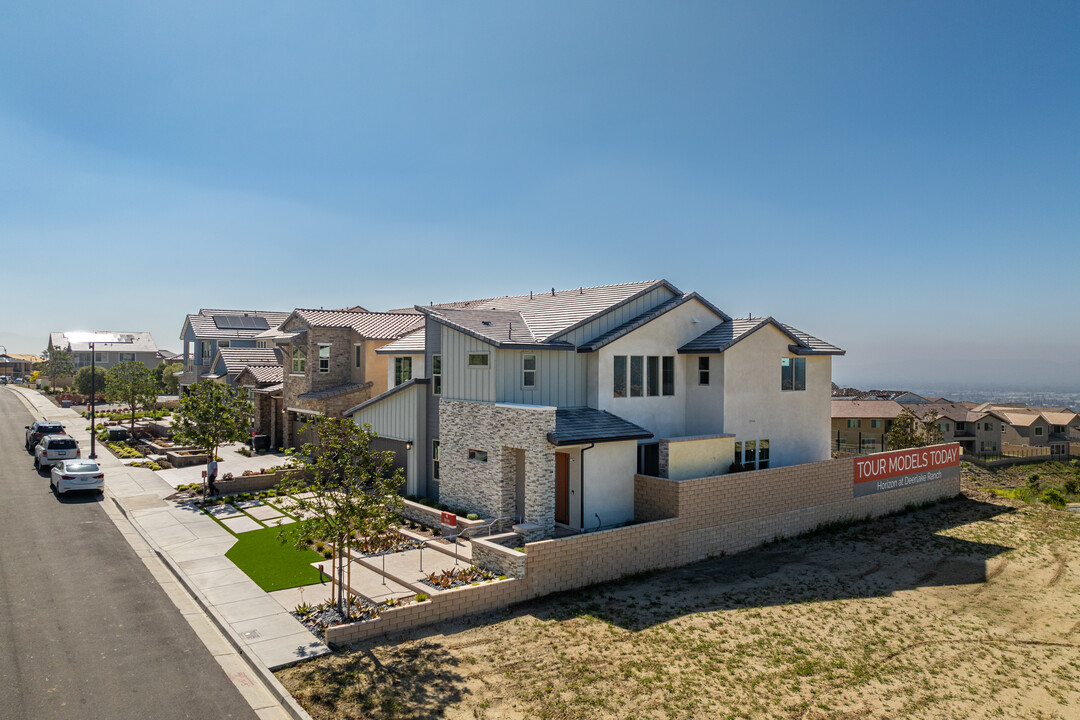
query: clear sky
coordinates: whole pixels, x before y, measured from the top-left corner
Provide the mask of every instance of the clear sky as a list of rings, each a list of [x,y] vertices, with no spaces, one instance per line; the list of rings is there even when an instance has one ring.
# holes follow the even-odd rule
[[[0,339],[10,352],[39,352],[51,330],[150,330],[161,347],[178,351],[183,316],[202,307],[284,310],[361,304],[370,309],[659,278],[704,295],[731,315],[770,315],[848,350],[834,365],[834,380],[865,387],[972,384],[1080,386],[1080,2],[627,2],[152,2],[93,2],[8,2],[0,4]]]

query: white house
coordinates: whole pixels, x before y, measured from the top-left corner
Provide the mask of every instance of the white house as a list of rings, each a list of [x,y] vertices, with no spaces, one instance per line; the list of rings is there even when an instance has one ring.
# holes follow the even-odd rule
[[[684,293],[665,279],[415,308],[425,315],[425,330],[380,348],[378,352],[411,359],[411,379],[345,413],[370,426],[385,440],[395,441],[406,458],[407,491],[519,525],[529,537],[551,537],[557,525],[569,530],[592,530],[633,520],[634,473],[680,478],[726,473],[733,466],[750,469],[814,462],[830,457],[831,357],[844,351],[770,318],[732,319],[696,293]]]

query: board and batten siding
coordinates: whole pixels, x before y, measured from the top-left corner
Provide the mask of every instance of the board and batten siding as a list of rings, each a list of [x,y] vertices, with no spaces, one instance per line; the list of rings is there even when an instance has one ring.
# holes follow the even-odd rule
[[[552,340],[563,340],[579,346],[592,340],[667,301],[674,297],[674,293],[666,287],[661,286],[568,333],[552,337]]]
[[[528,350],[504,349],[498,351],[495,368],[497,379],[497,402],[564,407],[583,407],[587,406],[587,379],[588,361],[586,356],[573,351]],[[537,360],[536,388],[526,389],[523,385],[523,357],[527,354],[534,354]]]
[[[357,425],[370,425],[372,430],[381,438],[413,443],[412,448],[406,451],[407,462],[406,485],[408,494],[421,495],[425,493],[424,480],[427,475],[425,462],[427,385],[416,383],[408,387],[393,393],[356,411],[352,416]]]
[[[434,395],[434,381],[429,383],[426,390],[428,400],[426,407],[426,437],[424,441],[425,475],[427,481],[426,494],[430,497],[438,497],[438,481],[434,476],[432,449],[432,441],[439,439],[439,395]],[[425,359],[426,367],[433,368],[432,356],[436,354],[441,355],[441,325],[428,318],[425,323]]]
[[[451,328],[443,326],[441,340],[443,380],[442,394],[445,399],[491,402],[496,402],[496,347]],[[483,353],[489,355],[489,363],[487,367],[469,367],[468,355],[472,353]]]

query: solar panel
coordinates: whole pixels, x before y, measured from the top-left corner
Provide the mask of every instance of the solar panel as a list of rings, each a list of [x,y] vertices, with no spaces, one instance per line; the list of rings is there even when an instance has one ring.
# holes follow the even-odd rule
[[[270,328],[266,319],[258,316],[248,315],[215,315],[213,318],[217,328],[224,330],[266,330]]]

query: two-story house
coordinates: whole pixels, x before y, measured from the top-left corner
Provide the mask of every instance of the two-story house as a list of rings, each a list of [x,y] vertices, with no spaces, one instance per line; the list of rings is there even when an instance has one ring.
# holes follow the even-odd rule
[[[198,313],[186,315],[180,335],[182,343],[182,359],[184,368],[179,377],[180,393],[185,392],[187,387],[202,379],[208,379],[213,373],[211,369],[221,348],[239,348],[274,347],[264,336],[282,323],[289,316],[288,312],[239,310],[201,309]]]
[[[313,415],[340,416],[342,411],[388,390],[388,356],[377,352],[379,348],[422,327],[425,318],[418,312],[374,313],[362,309],[346,310],[296,309],[283,320],[274,342],[282,350],[284,361],[282,396],[282,447],[298,447],[308,440],[303,428]],[[409,379],[414,371],[422,375],[422,362],[420,367],[409,368]]]
[[[659,280],[415,308],[425,315],[423,340],[424,372],[349,410],[356,423],[370,423],[382,438],[396,441],[406,459],[407,493],[439,497],[442,502],[518,524],[529,537],[551,537],[557,525],[570,530],[588,530],[632,521],[635,472],[682,478],[724,473],[735,463],[748,470],[824,460],[829,457],[831,357],[844,351],[770,318],[733,319],[696,293],[684,293],[667,281]],[[421,338],[409,337],[409,344],[387,345],[383,352],[416,356]]]
[[[71,351],[75,370],[93,365],[106,370],[121,362],[128,361],[139,361],[151,369],[159,365],[158,348],[150,332],[99,331],[124,338],[125,342],[112,343],[96,342],[92,353],[89,342],[71,342],[63,332],[51,332],[48,346],[50,350]]]
[[[1022,403],[984,403],[973,409],[985,413],[995,421],[994,427],[1000,430],[1000,451],[1005,452],[1010,448],[1035,447],[1045,447],[1054,455],[1080,454],[1080,416],[1069,408],[1028,406]]]

